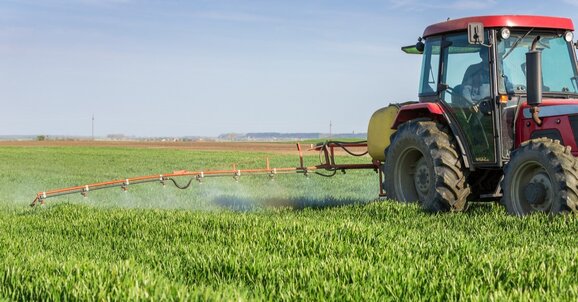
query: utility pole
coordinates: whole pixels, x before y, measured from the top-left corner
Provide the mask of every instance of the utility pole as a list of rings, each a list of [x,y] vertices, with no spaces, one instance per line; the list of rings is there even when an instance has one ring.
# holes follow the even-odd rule
[[[94,119],[95,121],[94,117],[94,114],[92,114],[92,130],[91,132],[92,140],[94,140]]]
[[[332,139],[332,122],[330,119],[329,130],[329,139]]]

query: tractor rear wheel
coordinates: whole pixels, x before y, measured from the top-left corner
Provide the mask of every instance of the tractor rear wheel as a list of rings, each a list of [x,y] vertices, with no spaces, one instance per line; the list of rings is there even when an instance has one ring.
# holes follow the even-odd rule
[[[510,214],[521,216],[535,212],[543,212],[553,214],[567,212],[576,212],[578,208],[578,163],[571,153],[569,147],[564,147],[556,140],[541,138],[528,141],[522,144],[520,148],[512,152],[510,162],[506,165],[502,184],[503,192],[503,197],[502,201]]]
[[[386,152],[385,175],[385,187],[387,197],[402,202],[418,201],[426,211],[433,212],[450,211],[462,211],[466,206],[466,199],[470,193],[462,163],[456,148],[455,140],[448,132],[446,127],[439,123],[423,120],[416,120],[403,123],[392,136],[391,143]]]

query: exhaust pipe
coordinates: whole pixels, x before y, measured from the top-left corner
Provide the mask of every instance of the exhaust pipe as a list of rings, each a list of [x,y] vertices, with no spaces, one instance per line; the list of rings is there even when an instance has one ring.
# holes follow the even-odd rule
[[[540,38],[540,36],[536,36],[532,43],[531,50],[526,53],[526,76],[527,102],[531,107],[530,112],[532,113],[532,117],[535,123],[539,126],[541,126],[542,122],[539,117],[540,110],[538,106],[542,103],[542,76],[541,51],[536,50],[536,45]]]

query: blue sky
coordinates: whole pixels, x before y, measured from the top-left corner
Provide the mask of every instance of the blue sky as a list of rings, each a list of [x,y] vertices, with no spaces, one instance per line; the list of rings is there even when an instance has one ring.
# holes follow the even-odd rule
[[[420,57],[402,54],[399,47],[415,43],[427,25],[450,18],[489,14],[538,14],[570,17],[578,23],[578,0],[538,1],[426,1],[410,0],[308,1],[188,0],[0,0],[0,99],[3,105],[0,111],[0,135],[46,134],[51,135],[91,135],[91,115],[95,114],[95,135],[120,134],[143,136],[182,136],[191,135],[214,136],[227,132],[328,132],[331,120],[334,132],[366,132],[369,117],[375,110],[390,103],[416,100]]]

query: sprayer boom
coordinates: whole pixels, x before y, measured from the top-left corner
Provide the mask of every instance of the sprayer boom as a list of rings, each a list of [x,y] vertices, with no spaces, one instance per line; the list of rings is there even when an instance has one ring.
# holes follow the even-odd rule
[[[300,161],[300,166],[296,167],[276,168],[271,168],[268,157],[265,168],[249,169],[239,169],[234,164],[231,170],[190,171],[186,170],[174,171],[170,173],[134,177],[90,184],[40,192],[36,196],[31,205],[45,204],[45,199],[59,196],[79,193],[86,197],[90,191],[115,187],[119,187],[124,191],[128,190],[129,185],[158,182],[164,186],[168,180],[180,189],[185,189],[189,187],[194,180],[201,182],[207,177],[221,177],[230,176],[237,182],[241,175],[251,174],[256,175],[260,174],[267,175],[272,179],[278,174],[302,174],[307,176],[311,173],[329,177],[334,176],[337,171],[342,171],[354,169],[374,169],[377,173],[379,166],[379,162],[374,162],[366,164],[336,164],[334,148],[339,148],[354,156],[363,156],[368,152],[358,153],[353,153],[348,149],[352,147],[367,147],[366,141],[356,142],[345,142],[329,141],[325,143],[316,145],[312,150],[319,151],[321,164],[314,166],[304,166],[303,156],[302,152],[301,145],[297,144]],[[191,177],[186,185],[179,185],[175,179],[182,177]],[[322,173],[320,170],[329,171],[329,174]],[[379,173],[380,177],[381,184],[381,173]]]

